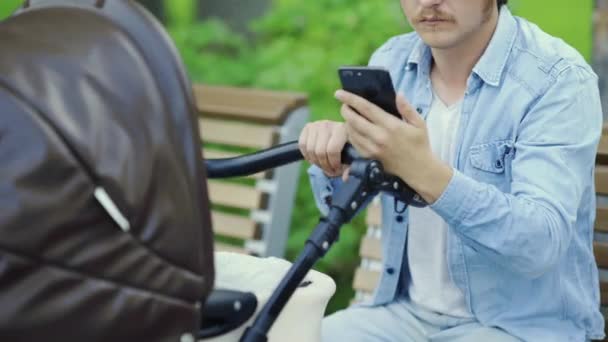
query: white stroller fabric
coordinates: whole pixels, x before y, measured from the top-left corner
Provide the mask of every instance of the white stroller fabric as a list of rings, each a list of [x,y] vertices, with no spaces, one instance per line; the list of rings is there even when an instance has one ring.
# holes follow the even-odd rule
[[[216,288],[248,292],[252,292],[256,295],[258,302],[256,313],[248,322],[237,329],[219,337],[203,340],[207,342],[236,342],[243,335],[245,328],[251,325],[259,312],[268,300],[274,290],[291,265],[288,261],[273,257],[261,258],[230,252],[215,252]],[[329,300],[336,290],[335,282],[329,276],[311,269],[304,279],[303,283],[311,282],[308,286],[298,288],[288,302],[269,332],[268,337],[268,342],[315,342],[320,341],[321,321]]]

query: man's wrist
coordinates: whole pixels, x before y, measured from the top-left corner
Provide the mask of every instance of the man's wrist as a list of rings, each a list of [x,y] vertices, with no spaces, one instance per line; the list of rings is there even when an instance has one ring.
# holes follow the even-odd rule
[[[421,171],[413,182],[409,185],[429,204],[435,203],[442,195],[452,179],[454,173],[453,168],[432,156],[427,164],[427,169]]]

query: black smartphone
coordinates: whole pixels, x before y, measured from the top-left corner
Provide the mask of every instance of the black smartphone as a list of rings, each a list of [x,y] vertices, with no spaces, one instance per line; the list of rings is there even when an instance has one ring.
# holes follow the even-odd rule
[[[396,105],[396,95],[391,78],[390,74],[385,68],[376,67],[346,66],[338,68],[339,76],[344,90],[362,97],[373,103],[394,116],[400,119],[402,118],[398,111]]]

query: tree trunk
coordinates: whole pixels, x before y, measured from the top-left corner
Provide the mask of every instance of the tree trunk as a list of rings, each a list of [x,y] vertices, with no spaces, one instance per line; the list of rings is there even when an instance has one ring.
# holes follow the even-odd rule
[[[604,115],[604,120],[608,119],[608,0],[597,0],[596,12],[594,16],[594,43],[593,66],[595,71],[599,76],[600,95],[602,99],[602,103]]]
[[[219,18],[228,24],[232,29],[250,36],[251,33],[248,28],[248,25],[252,19],[262,16],[270,6],[271,0],[199,0],[198,11],[198,17],[202,19],[210,17],[215,17]]]

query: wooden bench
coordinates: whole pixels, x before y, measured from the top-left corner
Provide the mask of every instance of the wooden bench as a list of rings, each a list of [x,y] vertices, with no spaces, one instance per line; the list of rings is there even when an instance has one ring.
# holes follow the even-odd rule
[[[595,257],[599,270],[600,287],[601,309],[607,327],[608,329],[608,233],[608,125],[604,125],[603,131],[599,146],[596,160],[595,181],[597,199],[596,210],[596,219],[594,227],[594,251]],[[608,342],[608,339],[603,340]]]
[[[204,145],[203,154],[204,158],[224,158],[255,151],[297,139],[301,130],[308,120],[307,98],[304,94],[288,92],[280,92],[205,85],[194,85],[194,92],[199,114],[199,124]],[[212,218],[217,250],[226,250],[258,255],[283,257],[285,249],[299,176],[299,162],[274,170],[239,179],[209,180],[209,190],[212,207]]]
[[[608,125],[605,125],[598,150],[596,162],[595,180],[597,199],[597,205],[594,240],[594,252],[599,271],[601,299],[601,309],[606,321],[608,314]],[[360,266],[356,269],[353,281],[353,287],[355,291],[353,302],[369,300],[378,283],[382,269],[382,257],[381,234],[380,228],[381,224],[381,212],[379,202],[376,198],[367,210],[366,223],[368,227],[366,235],[361,239],[359,254],[361,258]],[[608,320],[605,324],[608,328]]]
[[[608,0],[595,0],[595,12],[593,16],[593,25],[594,29],[593,36],[593,69],[599,77],[599,81],[600,97],[602,101],[602,107],[604,110],[604,120],[608,120]]]
[[[362,237],[359,250],[361,261],[359,266],[355,271],[353,282],[353,288],[355,291],[355,296],[352,302],[358,302],[371,300],[372,294],[378,284],[382,270],[381,222],[382,221],[379,197],[376,197],[368,207],[366,215],[366,220],[367,229],[366,234]]]

